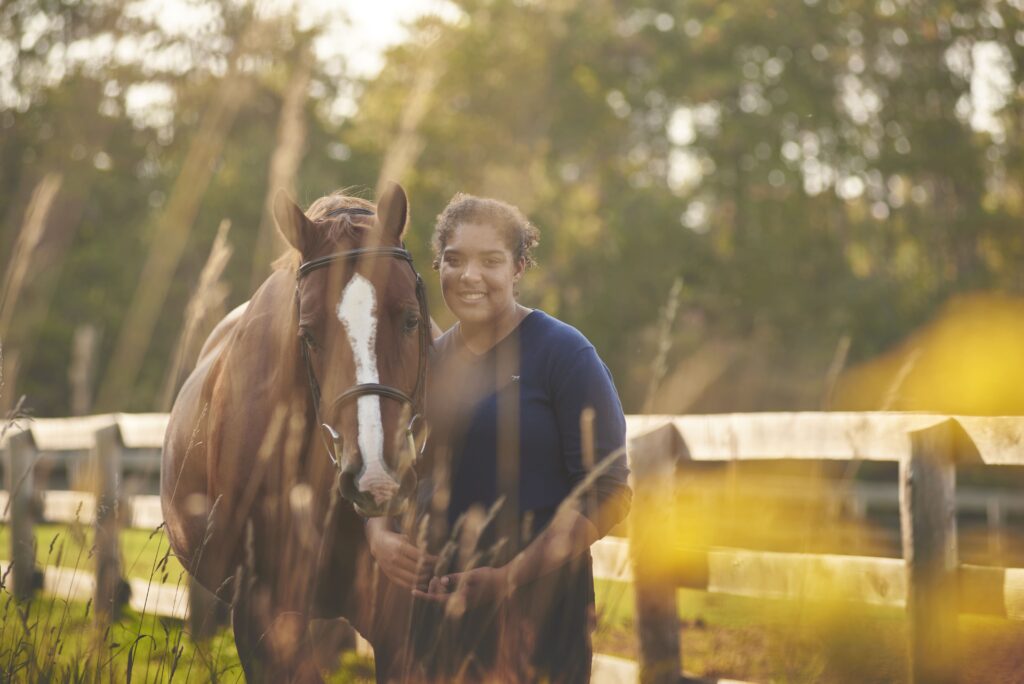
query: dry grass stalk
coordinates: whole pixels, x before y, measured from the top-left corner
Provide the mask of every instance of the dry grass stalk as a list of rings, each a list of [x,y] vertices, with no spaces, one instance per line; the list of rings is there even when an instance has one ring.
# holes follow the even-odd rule
[[[440,51],[434,43],[424,46],[419,68],[399,122],[399,128],[385,153],[377,183],[376,194],[379,197],[386,183],[390,181],[401,182],[418,158],[423,148],[423,141],[418,132],[419,127],[430,108],[432,96],[440,75]]]
[[[250,96],[252,85],[248,76],[233,70],[217,89],[192,141],[178,177],[171,191],[166,208],[156,223],[148,256],[142,270],[132,302],[122,324],[114,352],[97,400],[99,410],[114,410],[130,401],[136,380],[158,319],[163,309],[171,281],[183,254],[198,211],[239,110]],[[239,42],[239,52],[248,51],[256,30],[255,22]]]
[[[900,398],[900,393],[906,380],[916,365],[922,353],[922,349],[918,347],[911,352],[904,361],[887,389],[879,410],[884,411],[888,411],[893,410]]]
[[[183,379],[184,371],[192,366],[203,336],[198,333],[211,318],[211,313],[222,311],[228,294],[228,287],[220,280],[233,251],[228,241],[228,234],[231,223],[229,219],[223,219],[220,224],[206,262],[200,274],[199,282],[186,307],[185,324],[176,345],[171,365],[167,372],[161,392],[160,406],[163,411],[168,411]]]
[[[42,240],[47,224],[47,220],[63,182],[63,174],[51,172],[45,175],[36,186],[27,208],[24,220],[9,261],[0,298],[0,339],[6,339],[19,298],[25,286],[27,277],[33,262],[33,255]]]
[[[5,336],[32,263],[33,254],[42,240],[45,230],[48,216],[62,184],[63,178],[61,174],[51,172],[45,175],[36,186],[26,211],[25,217],[11,256],[5,276],[3,290],[0,296],[0,336]]]
[[[682,277],[677,277],[671,288],[659,322],[658,347],[655,359],[652,365],[652,372],[645,399],[643,413],[650,413],[659,386],[667,371],[667,357],[672,345],[672,332],[680,303],[683,287],[683,281]]]
[[[851,337],[845,333],[839,340],[825,378],[824,390],[821,404],[823,410],[830,410],[833,401],[835,389],[840,375],[845,367],[851,344]]]
[[[725,337],[709,337],[692,352],[678,362],[659,382],[650,406],[645,409],[647,413],[683,414],[689,411],[730,369],[740,358],[745,348],[737,340]]]
[[[295,179],[305,151],[307,130],[304,112],[312,75],[313,55],[308,46],[300,52],[297,63],[284,92],[277,132],[277,142],[271,158],[264,204],[253,260],[250,288],[255,289],[268,274],[272,257],[288,247],[275,228],[272,209],[275,193],[280,188],[286,189],[290,196],[295,197]]]

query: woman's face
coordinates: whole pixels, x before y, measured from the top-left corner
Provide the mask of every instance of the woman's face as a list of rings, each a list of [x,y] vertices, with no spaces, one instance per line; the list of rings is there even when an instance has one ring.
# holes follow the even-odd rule
[[[516,260],[498,228],[489,224],[462,223],[453,230],[442,252],[439,269],[442,294],[447,307],[463,324],[486,324],[499,322],[502,316],[515,310],[514,286],[521,276],[525,266],[522,259]]]

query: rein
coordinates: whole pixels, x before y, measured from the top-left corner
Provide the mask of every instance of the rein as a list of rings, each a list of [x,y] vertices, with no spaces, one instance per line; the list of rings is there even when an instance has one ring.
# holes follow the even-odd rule
[[[413,413],[406,430],[410,438],[415,425],[421,420],[424,407],[425,380],[430,343],[430,319],[425,286],[421,277],[415,269],[412,256],[404,247],[359,248],[331,254],[302,263],[296,272],[296,309],[300,308],[299,282],[311,272],[340,261],[353,262],[365,257],[370,258],[384,257],[401,259],[408,263],[415,277],[415,292],[420,314],[418,361],[416,384],[411,395],[395,387],[378,383],[360,383],[347,389],[334,399],[331,406],[344,405],[362,396],[373,395],[389,398],[410,406]],[[312,343],[308,336],[303,336],[301,349],[306,369],[310,392],[317,421],[320,417],[321,391],[311,361]],[[330,432],[333,439],[337,442],[339,434],[325,422],[324,426]],[[338,458],[327,446],[328,454],[334,464],[339,465]],[[352,210],[352,213],[370,213],[365,210]]]

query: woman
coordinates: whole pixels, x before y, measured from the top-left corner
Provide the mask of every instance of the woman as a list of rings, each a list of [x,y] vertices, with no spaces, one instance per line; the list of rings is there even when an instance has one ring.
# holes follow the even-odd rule
[[[428,554],[380,520],[367,525],[371,551],[384,573],[394,582],[410,588],[421,601],[416,637],[421,674],[441,678],[484,679],[498,675],[502,680],[587,682],[590,675],[594,595],[589,546],[625,517],[631,500],[624,454],[625,420],[610,374],[583,334],[541,311],[528,309],[516,301],[517,285],[530,265],[540,232],[514,207],[501,201],[457,194],[439,216],[432,241],[443,298],[458,322],[436,341],[428,400],[432,430],[427,465],[434,470],[432,504],[434,543]]]

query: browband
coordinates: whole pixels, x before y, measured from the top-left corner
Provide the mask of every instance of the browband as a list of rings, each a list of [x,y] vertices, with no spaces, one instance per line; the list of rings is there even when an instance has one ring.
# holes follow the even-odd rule
[[[303,263],[299,266],[296,279],[300,279],[310,272],[326,266],[336,261],[353,261],[365,256],[389,256],[403,259],[413,265],[413,257],[406,249],[395,247],[381,247],[377,248],[359,248],[327,255]]]

